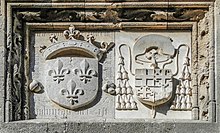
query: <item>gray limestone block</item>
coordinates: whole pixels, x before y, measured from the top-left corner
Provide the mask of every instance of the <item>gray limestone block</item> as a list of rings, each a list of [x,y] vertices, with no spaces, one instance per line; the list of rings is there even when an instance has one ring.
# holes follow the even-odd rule
[[[119,2],[106,3],[102,0],[97,3],[91,3],[83,1],[76,1],[80,3],[66,3],[62,0],[53,1],[44,1],[44,4],[37,0],[33,4],[27,3],[32,1],[8,0],[7,3],[1,3],[2,7],[6,4],[8,10],[4,12],[0,11],[3,17],[7,17],[6,25],[0,15],[0,59],[0,105],[0,133],[70,133],[74,132],[91,133],[127,133],[183,133],[187,132],[198,133],[220,133],[219,114],[219,64],[219,29],[220,13],[219,0],[214,4],[207,1],[203,3],[183,3],[179,2],[170,4],[175,7],[165,11],[166,3],[160,3],[138,2],[134,0]],[[41,7],[48,8],[48,12],[42,13]],[[75,11],[69,11],[70,6],[74,6]],[[75,13],[77,22],[76,23],[72,17]],[[76,8],[88,6],[86,10]],[[184,10],[178,8],[188,5]],[[45,18],[45,14],[50,15]],[[107,9],[108,5],[112,8]]]

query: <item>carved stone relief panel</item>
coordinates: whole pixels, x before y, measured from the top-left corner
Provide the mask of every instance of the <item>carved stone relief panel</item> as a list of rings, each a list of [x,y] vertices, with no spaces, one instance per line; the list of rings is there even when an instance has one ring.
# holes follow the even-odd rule
[[[192,95],[191,88],[191,65],[190,61],[191,55],[190,51],[191,47],[191,31],[184,31],[172,33],[166,32],[130,32],[122,31],[117,33],[116,40],[116,44],[120,44],[115,48],[117,49],[116,56],[116,76],[115,80],[116,84],[116,118],[148,118],[185,119],[191,119],[191,112],[192,106],[191,99]],[[135,108],[131,107],[133,103],[135,103]],[[130,37],[126,37],[130,35]]]
[[[109,108],[114,105],[114,98],[103,93],[100,88],[102,81],[101,73],[109,73],[110,69],[102,71],[102,69],[106,69],[107,65],[103,65],[99,62],[104,58],[106,58],[106,61],[101,61],[104,64],[112,64],[112,62],[106,63],[108,59],[104,54],[109,48],[113,46],[113,34],[110,32],[93,32],[93,36],[90,32],[81,32],[72,28],[75,28],[70,26],[70,30],[65,30],[63,34],[62,31],[46,31],[48,32],[34,31],[31,34],[31,50],[36,51],[31,57],[32,61],[30,69],[31,75],[30,79],[32,80],[30,87],[31,91],[35,93],[30,98],[31,114],[31,118],[65,118],[72,119],[74,118],[81,119],[81,117],[91,118],[96,117],[113,117],[114,113],[114,108]],[[111,56],[112,51],[108,51],[108,57]],[[81,37],[87,37],[87,40],[83,38],[82,40]],[[74,33],[78,34],[79,39]],[[106,41],[111,42],[108,45]],[[111,77],[108,76],[108,82]],[[103,42],[101,39],[106,38]],[[99,39],[102,42],[98,42]]]
[[[149,8],[149,3],[145,3],[139,4],[141,9],[131,8],[134,6],[126,3],[117,3],[110,5],[103,3],[99,5],[88,3],[86,11],[83,3],[76,5],[71,3],[62,7],[58,4],[54,2],[53,8],[46,4],[43,10],[39,4],[36,9],[32,11],[25,9],[25,6],[20,9],[21,4],[12,4],[8,14],[13,14],[13,19],[9,19],[7,28],[8,32],[7,63],[6,109],[6,121],[29,119],[63,118],[73,120],[88,119],[92,118],[99,119],[185,119],[204,120],[213,119],[215,104],[213,76],[214,57],[213,43],[210,41],[213,36],[210,31],[212,28],[210,20],[212,19],[209,13],[212,10],[205,4],[201,4],[199,8],[189,5],[184,9],[179,9],[180,5],[173,3],[169,10],[164,11],[162,5],[154,5],[156,8]],[[138,3],[136,3],[134,7],[138,7]],[[75,7],[75,10],[69,9]],[[59,10],[54,7],[58,6]],[[108,6],[112,8],[105,8]]]
[[[91,40],[83,41],[76,37],[66,36],[64,31],[64,38],[61,31],[55,32],[51,31],[45,32],[32,32],[32,44],[35,48],[36,53],[32,58],[36,61],[31,68],[38,71],[32,71],[32,82],[29,89],[37,91],[30,100],[36,104],[31,103],[33,118],[77,118],[80,111],[86,117],[93,117],[95,116],[121,118],[151,118],[182,119],[183,114],[185,119],[191,119],[191,113],[192,105],[191,100],[192,96],[191,87],[191,60],[191,32],[186,30],[181,32],[177,31],[173,33],[168,32],[132,31],[124,31],[94,32],[92,37],[90,32],[82,32],[78,37],[88,35],[104,44],[103,41],[114,42],[115,55],[112,50],[107,53],[104,61],[100,61],[105,50],[96,46],[98,42],[95,43]],[[39,82],[37,87],[33,86],[34,82]],[[112,69],[112,64],[115,64],[114,69]],[[99,89],[101,85],[103,92]],[[101,78],[105,79],[100,82]]]

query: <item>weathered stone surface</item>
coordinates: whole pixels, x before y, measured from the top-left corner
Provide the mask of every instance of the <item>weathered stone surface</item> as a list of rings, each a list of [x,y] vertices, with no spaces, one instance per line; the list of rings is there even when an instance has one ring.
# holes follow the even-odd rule
[[[25,132],[32,133],[38,132],[47,133],[52,133],[56,132],[60,133],[64,132],[69,133],[73,132],[86,133],[107,132],[117,132],[121,133],[126,132],[130,133],[135,132],[145,132],[154,133],[154,132],[158,133],[162,133],[166,132],[171,133],[177,133],[175,132],[181,133],[188,132],[203,133],[210,132],[214,133],[218,133],[218,126],[217,124],[199,123],[192,123],[162,122],[139,122],[135,121],[131,122],[122,122],[118,123],[112,122],[66,122],[60,121],[59,123],[57,122],[50,123],[44,122],[44,124],[40,123],[32,123],[32,122],[28,124],[26,123],[11,123],[9,127],[9,124],[1,124],[1,133],[21,133]]]
[[[187,52],[187,45],[183,49],[179,49],[180,44],[188,44],[190,45],[191,41],[189,32],[178,32],[174,33],[164,32],[163,33],[157,32],[137,32],[133,33],[124,31],[124,32],[117,33],[116,44],[127,44],[123,45],[116,46],[118,59],[116,57],[116,70],[119,70],[120,67],[121,57],[124,58],[124,65],[123,66],[129,74],[129,83],[132,87],[134,92],[134,98],[138,109],[135,111],[126,111],[116,110],[116,118],[150,118],[154,117],[160,119],[166,117],[166,119],[171,119],[175,118],[178,119],[178,114],[180,117],[186,113],[185,119],[190,119],[191,116],[189,111],[184,107],[179,104],[179,106],[173,97],[183,97],[178,95],[175,96],[176,86],[174,78],[178,79],[181,75],[185,58],[184,57]],[[172,110],[182,110],[180,111],[174,111],[170,110],[171,105],[168,101],[174,100],[175,105],[172,105]],[[165,69],[171,69],[171,73],[169,76],[165,76]],[[116,77],[116,86],[124,86],[120,83],[120,79]],[[127,48],[133,49],[133,54],[129,55],[129,51]],[[174,55],[175,51],[179,51],[179,58],[175,53]],[[162,64],[169,64],[166,68]],[[163,90],[163,85],[167,87],[167,89]],[[128,40],[127,36],[130,34],[131,36]],[[188,97],[184,93],[184,97]],[[153,81],[155,77],[157,80]],[[179,67],[175,64],[179,64]],[[170,38],[164,37],[169,36]],[[124,72],[123,68],[121,71]],[[170,79],[170,82],[167,80]],[[180,112],[182,115],[179,115]],[[176,59],[180,61],[176,61]],[[163,78],[165,79],[163,82]],[[134,75],[130,74],[133,73]],[[132,58],[132,60],[129,59]],[[181,100],[178,101],[181,102]],[[152,108],[155,107],[155,109]]]
[[[219,114],[218,69],[219,20],[220,16],[218,2],[212,2],[166,2],[143,2],[132,0],[120,2],[108,1],[79,1],[75,2],[61,1],[46,1],[30,3],[26,1],[17,1],[9,0],[5,3],[1,3],[1,9],[2,19],[0,16],[1,28],[0,36],[2,40],[0,57],[2,57],[0,72],[1,95],[0,100],[0,132],[104,132],[219,132]]]

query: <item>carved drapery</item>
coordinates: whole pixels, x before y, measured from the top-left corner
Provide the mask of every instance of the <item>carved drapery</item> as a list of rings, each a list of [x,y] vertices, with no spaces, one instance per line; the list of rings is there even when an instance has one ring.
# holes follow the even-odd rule
[[[209,10],[208,8],[179,8],[169,7],[166,12],[163,8],[145,8],[141,9],[123,8],[99,8],[83,9],[77,8],[73,10],[71,9],[56,9],[50,8],[41,9],[37,8],[32,11],[32,9],[26,9],[17,7],[11,9],[12,17],[11,29],[8,27],[8,33],[7,60],[7,84],[6,88],[7,92],[6,100],[8,115],[7,114],[8,121],[20,120],[29,118],[28,91],[28,79],[24,78],[28,76],[28,72],[25,72],[25,64],[25,60],[29,60],[28,55],[30,53],[26,53],[24,42],[24,26],[26,22],[93,22],[97,23],[104,22],[109,22],[115,24],[122,22],[187,22],[198,22],[201,20],[205,19],[208,21],[205,16]],[[209,85],[205,81],[213,71],[210,72],[210,68],[209,65],[211,60],[207,60],[204,66],[204,70],[198,80],[193,82],[193,90],[195,94],[200,92],[196,89],[204,84],[205,88],[209,89]],[[203,92],[197,96],[194,100],[200,98],[201,103],[196,106],[194,101],[193,109],[201,107],[200,119],[208,119],[206,118],[202,118],[208,116],[208,111],[207,107],[209,106],[208,101],[210,92],[208,90]],[[201,38],[205,37],[208,31],[204,30],[201,33]],[[205,59],[206,59],[214,52],[211,48],[208,55],[204,55]],[[191,62],[193,67],[198,65],[197,59]],[[199,65],[197,69],[193,72],[195,76],[199,67]],[[205,99],[202,93],[207,93]],[[203,58],[202,54],[198,59],[199,60]],[[204,49],[208,50],[209,46]],[[199,38],[197,42],[200,43]],[[166,27],[167,29],[170,27]],[[201,44],[194,44],[197,45]]]

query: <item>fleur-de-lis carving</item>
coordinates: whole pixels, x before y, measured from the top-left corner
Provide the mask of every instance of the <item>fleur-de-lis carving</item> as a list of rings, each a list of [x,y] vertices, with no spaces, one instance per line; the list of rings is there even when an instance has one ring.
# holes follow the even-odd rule
[[[80,31],[75,29],[75,28],[72,24],[69,28],[69,30],[65,30],[63,33],[66,39],[71,39],[69,40],[75,39],[79,39],[80,37]]]
[[[89,63],[85,60],[87,59],[84,59],[80,64],[81,69],[78,68],[73,70],[75,74],[79,76],[81,81],[84,81],[82,82],[86,83],[91,80],[92,76],[97,76],[97,72],[94,70],[90,69]]]
[[[72,80],[70,80],[67,84],[67,88],[64,88],[60,90],[61,95],[65,95],[70,104],[73,105],[76,103],[78,103],[78,98],[80,95],[84,95],[84,91],[82,89],[78,88],[76,88],[76,83]]]
[[[58,84],[62,81],[64,80],[65,74],[69,74],[70,70],[68,69],[63,68],[63,64],[61,60],[58,59],[56,62],[57,66],[57,69],[53,69],[49,70],[48,75],[53,77],[53,80],[57,82]]]

